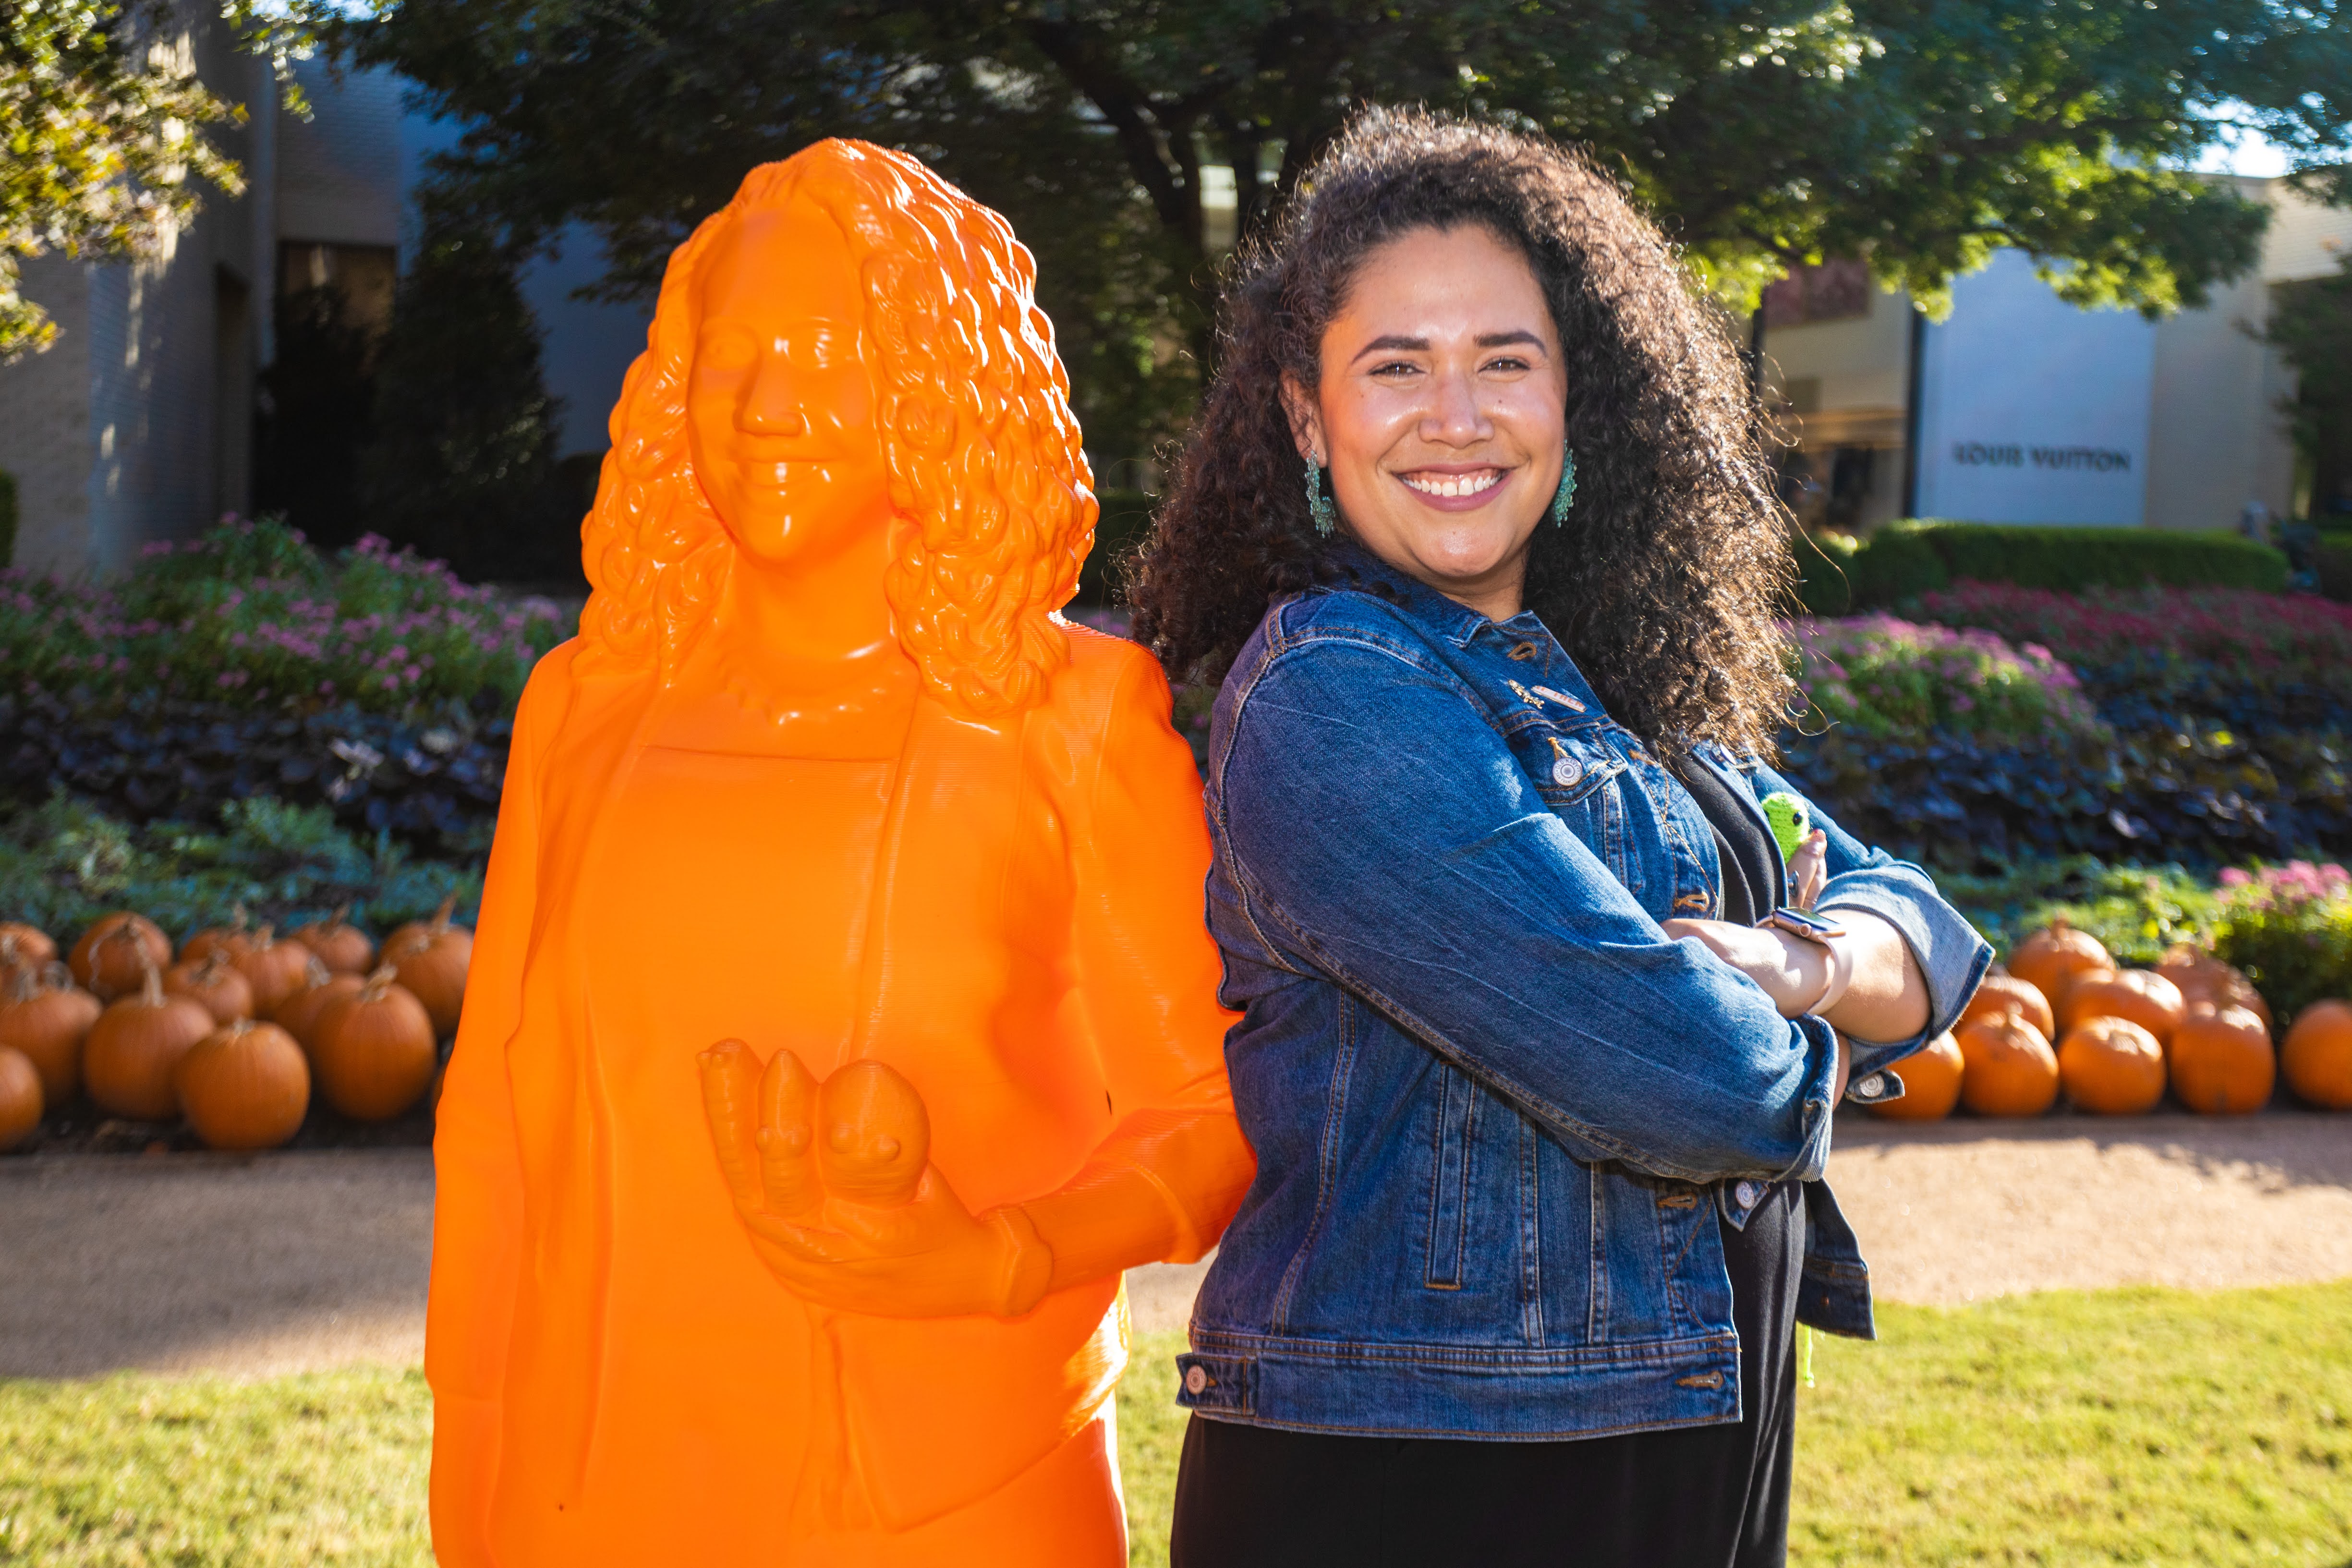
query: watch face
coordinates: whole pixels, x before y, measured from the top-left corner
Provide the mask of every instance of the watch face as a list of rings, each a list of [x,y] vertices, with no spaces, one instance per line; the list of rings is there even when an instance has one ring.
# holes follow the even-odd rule
[[[1845,935],[1845,928],[1841,925],[1801,910],[1784,907],[1774,910],[1761,924],[1779,926],[1799,935],[1806,935],[1822,938]]]

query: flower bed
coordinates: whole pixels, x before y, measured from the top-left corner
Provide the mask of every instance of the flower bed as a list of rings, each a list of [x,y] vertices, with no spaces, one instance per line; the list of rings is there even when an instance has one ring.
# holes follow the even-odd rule
[[[2073,672],[2046,648],[2029,642],[2014,649],[1992,632],[1917,624],[1875,613],[1844,620],[1800,622],[1790,629],[1801,660],[1800,680],[1812,706],[1806,727],[1816,718],[1872,739],[1933,734],[2074,741],[2105,738],[2105,730]]]
[[[57,695],[82,713],[113,712],[139,699],[212,703],[295,714],[346,705],[389,716],[410,716],[455,703],[509,712],[534,662],[571,631],[562,607],[545,600],[514,600],[459,582],[442,563],[392,550],[373,536],[331,561],[310,547],[298,530],[266,521],[226,521],[195,541],[152,544],[124,580],[111,585],[63,580],[16,570],[0,573],[0,687],[25,702]]]

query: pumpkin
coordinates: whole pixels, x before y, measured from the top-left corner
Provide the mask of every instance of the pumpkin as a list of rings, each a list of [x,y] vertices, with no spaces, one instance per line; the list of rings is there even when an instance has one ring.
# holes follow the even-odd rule
[[[45,1103],[51,1106],[62,1105],[80,1085],[82,1047],[103,1006],[94,996],[73,986],[66,966],[53,961],[41,969],[20,968],[8,977],[7,999],[0,1004],[0,1044],[23,1052],[40,1074]]]
[[[109,1005],[93,1026],[85,1046],[83,1067],[87,1091],[101,1108],[115,1115],[139,1121],[162,1121],[177,1113],[178,1099],[173,1075],[183,1055],[218,1026],[210,1012],[198,1001],[163,992],[159,970],[148,967],[140,991]]]
[[[2054,1008],[2062,1001],[2066,986],[2075,973],[2086,969],[2106,969],[2114,967],[2113,960],[2096,938],[2058,919],[2046,929],[2030,936],[2013,950],[2006,965],[2011,974],[2039,988]]]
[[[2243,979],[2240,972],[2210,953],[2185,944],[2177,944],[2165,951],[2153,968],[2173,982],[2187,997],[2209,989],[2219,979],[2229,977]]]
[[[268,1018],[288,998],[303,986],[313,954],[305,945],[293,941],[274,939],[271,926],[262,925],[247,950],[233,958],[234,966],[247,980],[252,991],[252,1016]]]
[[[272,1019],[287,1031],[308,1054],[312,1046],[316,1023],[325,1008],[333,1001],[357,993],[365,983],[361,977],[345,974],[331,974],[314,954],[310,958],[304,987],[278,1007]]]
[[[233,953],[225,947],[215,947],[203,960],[175,964],[164,975],[163,987],[168,993],[187,997],[204,1005],[218,1025],[254,1015],[253,987],[236,968]]]
[[[434,1023],[424,1004],[395,979],[395,971],[388,964],[373,971],[358,992],[326,1004],[313,1028],[311,1056],[321,1093],[339,1113],[360,1121],[387,1120],[412,1107],[427,1088],[437,1064]]]
[[[1996,971],[1988,975],[1964,1009],[1959,1021],[1963,1024],[2003,1012],[2015,1012],[2047,1038],[2055,1031],[2055,1022],[2051,1003],[2038,988],[2008,973]]]
[[[33,1062],[20,1051],[7,1046],[0,1046],[0,1152],[15,1147],[36,1131],[44,1114],[45,1102],[40,1073]]]
[[[2147,1031],[2163,1051],[2183,1016],[2186,1004],[2179,988],[2169,979],[2151,970],[2126,969],[2107,976],[2089,971],[2079,972],[2068,988],[2059,1009],[2062,1037],[2070,1037],[2078,1026],[2098,1018],[2126,1019]]]
[[[310,1072],[300,1050],[287,1032],[274,1024],[238,1019],[209,1033],[189,1050],[179,1062],[174,1078],[183,1109],[196,1134],[210,1147],[235,1151],[273,1147],[288,1142],[300,1127],[309,1108]]]
[[[362,930],[348,924],[349,904],[339,907],[328,920],[307,925],[294,931],[293,938],[310,949],[331,973],[364,976],[373,966],[376,946]]]
[[[469,929],[449,923],[457,896],[453,894],[443,902],[432,922],[404,926],[385,940],[382,961],[395,967],[400,984],[425,1005],[438,1039],[455,1033],[459,1020],[473,939]]]
[[[2234,970],[2204,976],[2200,989],[2183,988],[2189,1011],[2215,1011],[2227,1007],[2242,1007],[2256,1014],[2267,1029],[2274,1029],[2275,1021],[2268,1003],[2244,977]]]
[[[2352,1004],[2332,999],[2314,1002],[2298,1016],[2285,1038],[2279,1061],[2291,1091],[2311,1104],[2328,1110],[2352,1110]]]
[[[1895,1070],[1905,1085],[1902,1097],[1870,1106],[1876,1116],[1897,1121],[1929,1121],[1947,1117],[1959,1099],[1965,1063],[1955,1036],[1948,1031],[1935,1038],[1923,1051],[1901,1061]]]
[[[2163,1098],[2167,1079],[2164,1051],[2154,1032],[2136,1021],[2117,1014],[2090,1016],[2067,1032],[2057,1051],[2062,1085],[2071,1102],[2083,1111],[2107,1115],[2136,1115],[2151,1111]]]
[[[127,910],[103,916],[82,934],[69,954],[68,965],[76,982],[105,1002],[141,989],[147,967],[162,969],[172,963],[170,941],[153,922]]]
[[[58,957],[55,940],[39,928],[21,922],[0,922],[0,966],[40,968]]]
[[[177,961],[182,964],[199,964],[216,951],[226,951],[232,957],[251,949],[253,941],[245,907],[240,904],[233,906],[231,923],[226,925],[205,928],[189,936],[180,948]]]
[[[1960,1100],[1972,1111],[1986,1116],[2035,1116],[2047,1111],[2057,1096],[2061,1082],[2057,1060],[2045,1036],[2013,1014],[2003,1014],[1971,1023],[1955,1033],[1964,1061]]]
[[[2232,1007],[2197,1014],[2185,1020],[2174,1036],[2170,1058],[2172,1086],[2176,1097],[2191,1110],[2205,1114],[2243,1113],[2262,1108],[2270,1099],[2276,1075],[2276,1063],[2266,1026],[2249,1009]]]

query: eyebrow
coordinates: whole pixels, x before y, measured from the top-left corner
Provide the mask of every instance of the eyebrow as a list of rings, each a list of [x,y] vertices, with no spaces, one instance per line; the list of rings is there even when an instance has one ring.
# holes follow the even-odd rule
[[[1350,363],[1376,352],[1393,351],[1427,351],[1432,346],[1427,339],[1394,334],[1386,334],[1373,340],[1362,349]],[[1513,345],[1529,345],[1542,350],[1547,346],[1539,336],[1524,329],[1507,331],[1482,334],[1475,340],[1475,346],[1483,350]]]

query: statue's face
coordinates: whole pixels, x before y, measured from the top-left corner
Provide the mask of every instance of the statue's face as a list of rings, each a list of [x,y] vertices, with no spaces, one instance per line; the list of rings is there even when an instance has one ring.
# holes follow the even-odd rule
[[[863,357],[863,304],[856,265],[845,239],[829,215],[806,203],[748,212],[728,225],[706,256],[699,277],[700,313],[687,400],[693,465],[704,491],[740,549],[761,560],[806,563],[843,548],[889,517],[887,477],[870,377]]]

